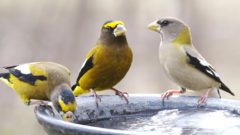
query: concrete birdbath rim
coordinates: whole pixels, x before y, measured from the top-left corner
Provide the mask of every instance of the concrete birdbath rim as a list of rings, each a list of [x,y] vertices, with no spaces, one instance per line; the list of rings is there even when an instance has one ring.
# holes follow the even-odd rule
[[[131,94],[129,97],[129,104],[126,104],[125,100],[123,100],[117,96],[107,95],[101,96],[102,100],[99,105],[99,108],[96,107],[95,100],[93,97],[86,96],[82,96],[77,98],[78,106],[77,110],[75,113],[77,118],[75,122],[80,123],[84,123],[103,119],[107,119],[115,116],[122,115],[134,114],[145,111],[150,110],[173,109],[178,109],[197,108],[197,102],[199,97],[179,96],[172,96],[169,100],[165,100],[165,102],[163,105],[159,94]],[[55,134],[53,133],[61,134],[65,135],[66,133],[69,135],[73,135],[81,133],[82,134],[86,133],[87,134],[141,134],[138,132],[132,132],[120,130],[95,127],[67,122],[61,120],[53,117],[48,114],[45,108],[41,107],[36,107],[36,116],[41,125],[42,125],[49,134]],[[232,113],[240,115],[240,102],[235,100],[222,99],[214,98],[209,98],[206,105],[203,107],[219,110],[227,110]]]

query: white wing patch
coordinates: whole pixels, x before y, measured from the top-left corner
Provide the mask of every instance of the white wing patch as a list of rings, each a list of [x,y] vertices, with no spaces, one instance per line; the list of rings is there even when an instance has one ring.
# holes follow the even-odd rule
[[[210,70],[206,70],[209,74],[214,75]]]
[[[211,66],[209,63],[204,60],[200,59],[199,58],[200,63],[205,66]]]
[[[30,69],[29,64],[22,64],[24,65],[20,65],[14,68],[16,69],[20,71],[21,71],[22,74],[31,74],[31,73]]]
[[[81,69],[85,66],[86,62],[88,59],[86,59],[83,63],[81,67]]]
[[[199,59],[201,65],[209,67],[210,68],[205,70],[209,73],[209,74],[214,75],[218,77],[219,77],[219,76],[209,63],[205,60],[201,59]]]

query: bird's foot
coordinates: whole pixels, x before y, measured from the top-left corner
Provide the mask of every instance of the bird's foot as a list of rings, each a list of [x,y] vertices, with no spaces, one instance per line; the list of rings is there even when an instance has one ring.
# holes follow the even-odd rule
[[[29,99],[28,101],[24,101],[24,104],[28,106],[32,105],[32,103]]]
[[[174,94],[179,93],[177,94],[182,93],[186,92],[185,91],[181,89],[179,90],[169,90],[161,95],[161,97],[163,100],[167,98],[167,99]]]
[[[97,108],[99,106],[99,102],[101,102],[101,98],[95,91],[91,89],[90,92],[91,90],[91,94],[92,92],[95,98],[96,104]]]
[[[31,101],[28,97],[24,96],[20,96],[20,98],[23,102],[25,105],[30,106],[31,105]]]
[[[205,105],[207,100],[207,96],[205,95],[203,96],[201,96],[198,101],[198,106]]]
[[[48,106],[49,101],[48,103],[48,101],[38,100],[37,101],[33,101],[29,102],[29,105],[37,105],[44,106]]]
[[[123,92],[114,88],[110,88],[114,91],[116,92],[114,93],[122,98],[124,98],[128,105],[129,102],[127,97],[129,96],[127,92]]]
[[[48,106],[48,103],[50,102],[46,101],[40,101],[40,105],[44,106]]]
[[[199,98],[198,102],[198,106],[200,106],[205,105],[208,97],[209,92],[213,89],[208,89],[204,95]]]

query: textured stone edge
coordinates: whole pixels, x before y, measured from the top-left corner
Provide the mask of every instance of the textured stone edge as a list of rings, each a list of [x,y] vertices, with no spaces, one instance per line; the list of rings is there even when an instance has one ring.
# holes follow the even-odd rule
[[[131,114],[142,112],[149,110],[154,111],[164,109],[179,109],[196,108],[200,106],[198,106],[197,102],[199,97],[183,96],[175,96],[171,97],[163,102],[160,98],[160,95],[156,94],[133,94],[129,96],[129,105],[124,100],[117,96],[113,96],[107,95],[101,96],[102,100],[103,101],[99,103],[99,107],[97,108],[94,97],[88,96],[81,96],[77,98],[78,105],[77,110],[75,113],[76,117],[75,122],[78,123],[86,123],[97,120],[101,119],[105,119],[120,115]],[[139,133],[122,131],[120,130],[107,129],[71,123],[60,120],[57,116],[53,117],[49,112],[48,109],[43,107],[44,106],[36,107],[36,116],[39,122],[45,129],[48,133],[52,135],[56,134],[61,135],[76,135],[80,133],[83,134],[141,134]],[[206,105],[200,107],[202,108],[206,108],[222,110],[227,110],[231,112],[231,113],[240,114],[240,102],[236,100],[232,100],[215,98],[209,98]]]

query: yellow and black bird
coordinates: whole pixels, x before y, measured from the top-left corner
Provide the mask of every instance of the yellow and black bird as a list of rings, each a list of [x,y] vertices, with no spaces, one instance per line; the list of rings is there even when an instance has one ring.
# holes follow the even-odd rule
[[[17,92],[22,100],[26,105],[31,105],[31,99],[42,100],[51,100],[55,109],[63,115],[68,112],[74,112],[76,108],[76,102],[75,97],[72,92],[70,85],[70,71],[65,67],[59,64],[50,62],[37,62],[33,63],[29,63],[15,66],[6,67],[2,67],[7,71],[0,74],[0,79]]]
[[[102,27],[100,37],[97,42],[95,47],[89,52],[85,61],[81,69],[75,85],[72,86],[73,91],[75,96],[85,93],[92,92],[96,98],[96,103],[98,106],[98,100],[100,101],[99,97],[95,91],[99,91],[107,89],[110,89],[116,92],[116,94],[124,98],[128,102],[126,95],[125,97],[126,92],[122,92],[114,88],[115,85],[120,81],[121,81],[128,71],[131,65],[133,56],[132,51],[128,44],[125,33],[126,33],[126,29],[124,23],[121,21],[107,21]]]

